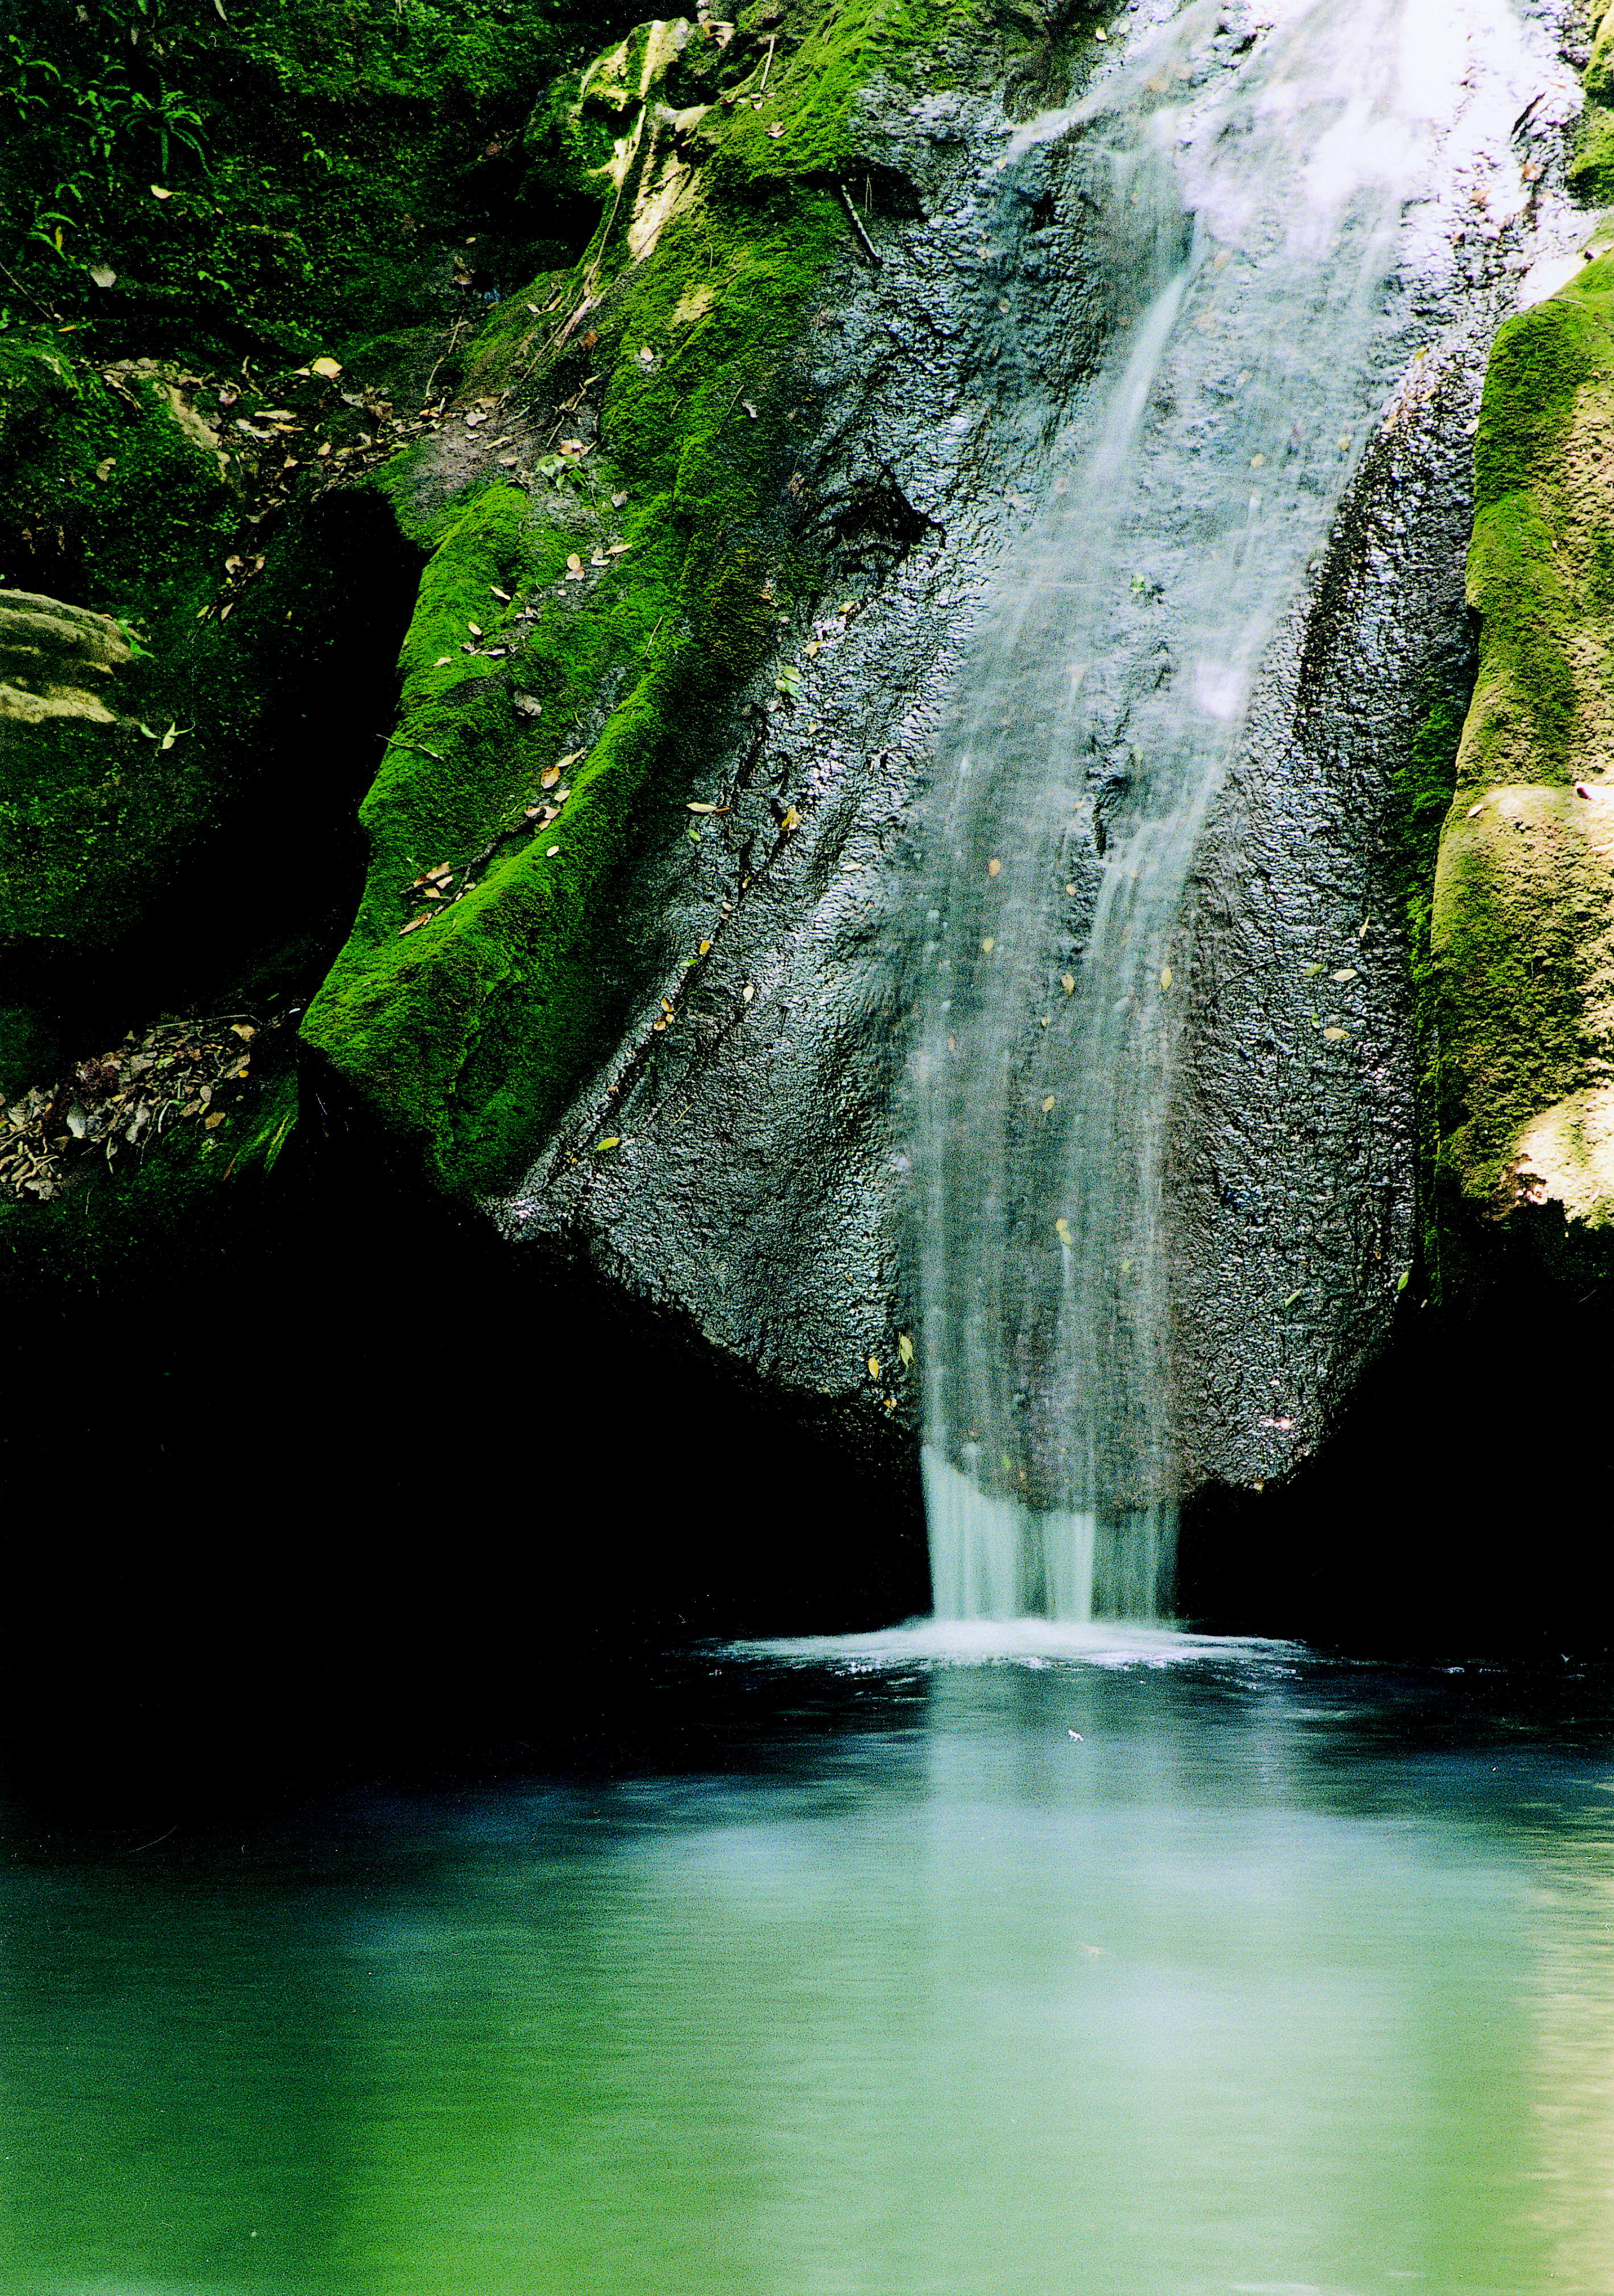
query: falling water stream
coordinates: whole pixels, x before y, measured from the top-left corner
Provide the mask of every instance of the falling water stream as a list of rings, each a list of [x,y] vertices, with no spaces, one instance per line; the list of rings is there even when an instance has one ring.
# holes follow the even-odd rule
[[[939,764],[929,899],[933,940],[919,1071],[927,1214],[922,1277],[929,1357],[927,1480],[937,1613],[950,1619],[1155,1617],[1170,1609],[1175,1518],[1160,1189],[1174,1037],[1185,965],[1178,918],[1197,841],[1237,750],[1261,660],[1327,533],[1405,338],[1397,299],[1412,204],[1426,189],[1485,25],[1434,0],[1279,0],[1245,19],[1212,0],[1133,30],[1126,53],[1073,108],[1022,129],[1004,168],[1008,184],[1032,145],[1059,139],[1056,165],[1112,322],[1108,358],[1050,455],[1043,506],[1011,549]]]

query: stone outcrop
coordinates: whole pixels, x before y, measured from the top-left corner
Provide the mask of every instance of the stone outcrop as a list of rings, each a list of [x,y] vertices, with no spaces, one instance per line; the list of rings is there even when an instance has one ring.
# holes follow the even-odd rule
[[[1426,1055],[1438,1130],[1432,1183],[1445,1256],[1458,1283],[1480,1279],[1517,1246],[1575,1278],[1606,1265],[1614,1224],[1614,258],[1604,257],[1501,331],[1489,364],[1476,446],[1476,511],[1467,594],[1480,619],[1479,673],[1457,760],[1456,791],[1441,840],[1431,923],[1432,996]]]

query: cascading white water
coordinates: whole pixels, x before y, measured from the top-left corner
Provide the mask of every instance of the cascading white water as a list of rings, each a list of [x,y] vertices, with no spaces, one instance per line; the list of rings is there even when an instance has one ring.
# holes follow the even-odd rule
[[[918,1074],[926,1217],[922,1275],[929,1369],[926,1472],[937,1611],[944,1619],[1152,1617],[1169,1606],[1175,1528],[1159,1199],[1173,1032],[1184,969],[1176,931],[1195,844],[1238,744],[1259,661],[1328,529],[1382,389],[1405,214],[1427,184],[1441,131],[1458,115],[1478,16],[1438,0],[1274,0],[1246,19],[1217,0],[1132,29],[1127,55],[1070,111],[1022,130],[1006,164],[1058,135],[1066,201],[1086,213],[1086,252],[1110,299],[1112,355],[1053,456],[1045,505],[1012,555],[939,761],[928,888],[932,938]]]

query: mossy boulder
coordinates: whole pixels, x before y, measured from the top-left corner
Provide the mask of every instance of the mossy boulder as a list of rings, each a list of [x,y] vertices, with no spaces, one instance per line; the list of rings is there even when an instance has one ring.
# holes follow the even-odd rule
[[[929,0],[840,9],[778,5],[729,22],[658,19],[559,88],[528,132],[600,213],[594,237],[578,263],[505,299],[476,343],[462,401],[466,419],[504,452],[470,448],[458,425],[390,468],[383,482],[405,527],[434,549],[404,652],[403,713],[363,815],[372,860],[356,929],[305,1021],[304,1040],[360,1100],[419,1149],[440,1185],[471,1197],[511,1181],[538,1152],[589,1065],[607,1051],[643,984],[625,978],[613,931],[623,889],[646,840],[700,836],[698,775],[733,732],[733,715],[821,577],[811,484],[821,418],[807,330],[837,264],[863,261],[840,177],[857,150],[861,100],[877,78],[940,63],[976,25],[973,8]]]
[[[1560,293],[1510,321],[1498,334],[1487,372],[1476,447],[1476,515],[1468,578],[1470,603],[1481,618],[1478,677],[1457,758],[1455,792],[1441,838],[1430,923],[1432,1093],[1436,1114],[1432,1201],[1448,1268],[1460,1279],[1513,1244],[1571,1275],[1614,1264],[1614,258],[1591,264]]]

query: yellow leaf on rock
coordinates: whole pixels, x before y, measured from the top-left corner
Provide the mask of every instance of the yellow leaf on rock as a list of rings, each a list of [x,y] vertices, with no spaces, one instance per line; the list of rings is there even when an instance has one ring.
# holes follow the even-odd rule
[[[988,878],[995,879],[1001,873],[1002,866],[1001,859],[995,857],[988,861],[987,871]]]
[[[1052,1111],[1055,1105],[1055,1096],[1051,1095],[1045,1097],[1041,1104],[1043,1112],[1046,1113]]]
[[[1069,996],[1072,994],[1076,984],[1074,976],[1067,972],[1061,976],[1061,986],[1065,994]]]
[[[1337,983],[1348,983],[1359,977],[1356,967],[1346,966],[1335,971],[1331,977]]]
[[[870,1377],[877,1382],[881,1376],[881,1366],[878,1357],[872,1354],[867,1359],[867,1367]]]
[[[792,831],[799,825],[801,817],[798,809],[792,805],[786,811],[782,818],[781,827],[786,831]]]
[[[597,1142],[595,1152],[604,1152],[620,1146],[620,1136],[607,1136]]]
[[[1160,985],[1163,990],[1169,990],[1173,983],[1173,974],[1171,967],[1168,965],[1162,968],[1160,975]]]
[[[898,1334],[897,1347],[899,1357],[905,1365],[912,1365],[914,1359],[914,1347],[911,1336],[905,1333]]]
[[[1326,1041],[1343,1041],[1348,1038],[1348,1030],[1342,1028],[1332,1027],[1324,1029],[1323,1034]]]
[[[1054,1225],[1056,1232],[1061,1241],[1068,1243],[1070,1240],[1070,1230],[1068,1218],[1061,1217],[1055,1218]]]
[[[994,937],[984,937],[980,942],[980,948],[983,955],[988,955],[993,953],[995,945]]]

